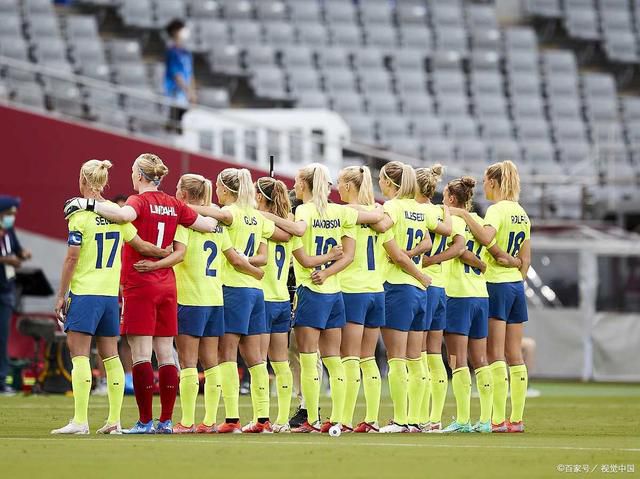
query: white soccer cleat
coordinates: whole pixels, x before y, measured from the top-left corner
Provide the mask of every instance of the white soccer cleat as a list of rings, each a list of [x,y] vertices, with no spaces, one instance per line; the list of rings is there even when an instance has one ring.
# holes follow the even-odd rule
[[[429,432],[431,428],[431,423],[429,422],[425,423],[421,423],[418,425],[420,429],[420,432],[425,433]]]
[[[283,424],[274,424],[272,425],[272,429],[274,433],[290,433],[291,431],[290,425],[287,423]]]
[[[119,422],[115,423],[111,424],[107,423],[102,427],[96,431],[96,434],[113,434],[115,435],[122,434],[122,430],[121,426]]]
[[[425,431],[424,432],[432,434],[438,434],[443,432],[441,423],[439,422],[437,423],[430,423],[429,430]]]
[[[379,432],[382,433],[407,433],[409,432],[409,428],[405,425],[398,424],[394,422],[390,422],[387,426],[382,427]]]
[[[84,435],[89,434],[89,428],[88,424],[77,424],[72,421],[70,421],[67,425],[61,428],[52,430],[50,434],[63,434]]]

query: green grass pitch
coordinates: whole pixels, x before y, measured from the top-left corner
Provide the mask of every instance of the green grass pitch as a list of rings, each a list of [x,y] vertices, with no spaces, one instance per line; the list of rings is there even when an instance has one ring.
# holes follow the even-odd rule
[[[565,383],[534,383],[535,387],[542,391],[542,397],[528,399],[526,411],[527,433],[508,435],[437,435],[415,434],[383,435],[343,435],[337,439],[322,435],[260,435],[117,436],[99,437],[92,433],[103,424],[107,408],[106,398],[92,397],[90,403],[91,436],[67,437],[51,437],[48,431],[65,424],[72,415],[71,397],[51,396],[0,398],[0,478],[129,478],[190,478],[195,477],[282,478],[439,478],[564,477],[577,474],[566,470],[580,465],[580,474],[594,476],[638,477],[640,473],[640,385],[604,385]],[[130,396],[125,399],[123,410],[123,426],[131,425],[136,417],[135,400]],[[391,401],[385,396],[381,409],[381,419],[385,421],[391,416]],[[442,421],[448,423],[454,412],[454,401],[450,394]],[[251,409],[249,398],[243,397],[240,404],[244,422],[248,419]],[[478,414],[478,399],[472,399],[472,418]],[[329,398],[324,398],[321,404],[323,412],[329,412]],[[355,419],[362,419],[363,406],[360,400]],[[199,397],[197,419],[202,417],[202,397]],[[174,418],[180,420],[179,399]],[[611,472],[615,466],[618,471],[624,466],[624,472]],[[154,404],[159,411],[159,397]],[[632,464],[635,472],[628,472]]]

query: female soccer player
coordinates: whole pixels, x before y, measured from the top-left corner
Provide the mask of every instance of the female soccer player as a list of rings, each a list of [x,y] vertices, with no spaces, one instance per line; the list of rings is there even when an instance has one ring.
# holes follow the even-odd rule
[[[253,276],[230,268],[225,268],[223,282],[225,333],[220,342],[219,350],[220,360],[219,370],[226,413],[226,422],[218,427],[218,433],[253,433],[272,432],[269,416],[269,378],[266,362],[263,358],[261,346],[261,336],[267,332],[264,295],[260,281]],[[214,217],[227,226],[232,244],[244,254],[254,266],[264,266],[267,262],[267,240],[288,241],[291,237],[255,209],[255,190],[249,170],[228,168],[219,173],[216,183],[216,195],[223,208],[205,207],[194,207],[197,211]],[[251,396],[253,408],[253,420],[242,429],[239,420],[239,378],[237,372],[237,358],[238,348],[251,374]]]
[[[344,302],[346,323],[342,331],[341,355],[345,373],[346,387],[344,411],[342,419],[342,432],[379,432],[378,417],[381,388],[380,372],[374,357],[378,338],[380,334],[380,327],[384,325],[384,271],[388,259],[383,245],[392,238],[390,231],[380,234],[367,225],[362,225],[356,229],[354,261],[339,274],[340,284]],[[338,190],[342,201],[350,206],[367,211],[373,211],[375,207],[372,179],[369,168],[365,166],[350,166],[341,171],[338,180]],[[353,416],[360,386],[360,373],[361,369],[366,403],[366,418],[353,429]],[[404,258],[410,263],[409,257]]]
[[[308,420],[292,432],[305,433],[328,432],[332,426],[340,427],[344,404],[344,371],[340,357],[341,329],[345,322],[343,300],[337,275],[353,260],[353,247],[354,231],[356,223],[371,223],[379,221],[381,216],[380,212],[359,212],[353,209],[328,203],[330,180],[328,169],[324,165],[312,164],[298,172],[295,183],[296,197],[304,202],[296,209],[294,228],[302,236],[293,240],[294,267],[298,284],[295,318],[296,338],[300,355],[302,392],[308,411]],[[320,388],[316,365],[318,349],[330,376],[332,411],[330,420],[321,425],[317,416]],[[320,266],[309,258],[328,254],[330,249],[342,245],[344,255],[337,260]]]
[[[139,411],[139,421],[130,429],[123,432],[131,434],[172,433],[173,427],[171,420],[179,382],[173,354],[173,339],[177,334],[177,304],[175,278],[173,268],[162,268],[151,272],[135,270],[134,264],[143,258],[131,248],[125,245],[123,260],[123,292],[122,333],[126,334],[132,351],[134,390]],[[199,231],[210,232],[215,229],[217,222],[210,218],[201,217],[182,202],[158,189],[162,179],[169,171],[160,158],[152,154],[142,154],[135,161],[132,168],[132,184],[137,194],[128,197],[125,207],[76,198],[66,203],[65,210],[67,216],[80,208],[90,210],[111,221],[120,223],[132,222],[141,237],[163,248],[173,244],[175,232],[179,224]],[[159,423],[155,426],[152,417],[154,373],[150,360],[154,350],[159,366],[160,399],[162,407]]]
[[[416,170],[417,188],[416,201],[425,205],[433,216],[437,217],[437,228],[430,231],[432,246],[422,259],[422,265],[432,281],[426,292],[426,306],[427,310],[426,332],[423,338],[421,360],[425,374],[423,399],[417,416],[409,415],[410,432],[424,432],[439,431],[441,427],[441,417],[447,393],[448,379],[441,352],[443,332],[445,325],[446,298],[445,287],[447,274],[444,270],[445,262],[461,254],[464,249],[464,234],[452,235],[450,212],[446,206],[435,205],[431,202],[443,172],[442,165],[436,164],[428,168],[420,168]],[[415,377],[420,373],[418,365],[410,359],[407,364],[410,376],[413,367]],[[421,383],[415,380],[415,386],[420,387]],[[439,262],[432,259],[436,256],[440,257]],[[415,411],[410,402],[409,409]],[[431,402],[431,414],[428,413]]]
[[[486,280],[489,297],[489,315],[488,358],[494,381],[492,432],[524,432],[523,416],[528,380],[527,370],[522,357],[522,344],[523,325],[528,319],[528,315],[523,281],[530,265],[530,221],[525,211],[518,203],[520,184],[517,168],[510,160],[491,165],[486,170],[483,183],[486,198],[493,203],[487,210],[483,223],[477,222],[466,209],[454,209],[451,213],[462,217],[479,243],[486,247],[495,240],[497,247],[513,258],[516,268],[511,267],[508,261],[498,261],[491,256],[486,256],[487,262]],[[509,365],[511,389],[511,416],[509,421],[504,420],[509,380],[506,367],[505,358]]]
[[[65,320],[65,328],[73,365],[72,376],[75,410],[74,418],[64,427],[50,431],[54,434],[89,434],[87,416],[92,377],[89,355],[92,339],[95,335],[99,354],[103,359],[107,377],[109,406],[109,414],[106,424],[96,432],[103,434],[121,434],[120,413],[124,391],[124,371],[118,355],[119,314],[118,293],[120,279],[122,239],[143,255],[160,257],[168,255],[166,251],[140,239],[135,228],[130,224],[118,225],[100,217],[92,212],[78,212],[69,218],[68,250],[64,263],[55,309],[57,315]],[[84,199],[103,202],[102,191],[108,180],[108,169],[113,165],[108,161],[90,160],[84,163],[80,171],[79,190]],[[65,318],[63,310],[67,310]]]
[[[394,417],[390,424],[381,428],[379,432],[388,433],[408,432],[407,407],[409,389],[414,397],[409,399],[416,412],[412,409],[412,415],[416,415],[424,393],[424,384],[426,377],[421,359],[422,342],[426,323],[426,311],[425,290],[430,284],[430,278],[419,270],[420,255],[413,257],[408,267],[402,267],[398,264],[397,241],[404,246],[406,251],[411,251],[420,244],[425,251],[432,247],[428,232],[439,227],[436,218],[424,205],[415,202],[415,197],[417,186],[415,172],[411,166],[395,161],[385,164],[380,173],[379,185],[384,196],[389,199],[384,205],[385,217],[380,223],[373,226],[379,231],[392,230],[394,240],[386,241],[385,248],[394,264],[390,265],[385,275],[385,323],[382,329],[383,340],[387,349],[389,369],[388,380],[394,408]],[[407,375],[407,357],[411,363],[411,376]],[[416,387],[416,383],[422,383],[422,387]]]
[[[453,372],[452,384],[457,407],[456,420],[442,432],[491,432],[491,414],[493,387],[493,379],[487,361],[486,339],[488,332],[488,319],[489,303],[484,274],[487,265],[481,260],[484,252],[483,248],[460,217],[454,215],[453,222],[454,233],[461,231],[465,236],[463,254],[449,262],[447,285],[446,331],[445,338],[450,366]],[[444,191],[444,204],[452,208],[460,208],[470,212],[475,181],[472,177],[463,177],[449,182]],[[471,379],[467,362],[467,351],[475,372],[481,407],[480,419],[473,427],[470,422],[470,409]],[[484,224],[484,220],[475,213],[469,213],[477,223]],[[431,258],[436,262],[446,253],[441,253]]]

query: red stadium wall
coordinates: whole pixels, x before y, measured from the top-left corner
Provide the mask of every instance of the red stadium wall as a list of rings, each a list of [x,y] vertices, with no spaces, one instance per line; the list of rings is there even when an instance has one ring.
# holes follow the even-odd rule
[[[110,198],[119,194],[132,194],[130,174],[133,161],[140,153],[152,152],[161,157],[171,171],[162,186],[167,193],[174,194],[177,181],[180,175],[187,172],[199,173],[213,180],[223,168],[238,165],[159,144],[109,132],[83,124],[58,119],[0,105],[0,128],[3,150],[0,169],[0,194],[8,194],[21,197],[22,201],[18,221],[19,227],[54,238],[66,239],[66,224],[62,216],[63,203],[68,198],[78,195],[78,175],[81,164],[90,158],[109,159],[114,165],[110,172],[109,185],[105,192],[105,197]],[[255,178],[267,174],[263,171],[250,169]],[[282,178],[291,188],[292,178]]]

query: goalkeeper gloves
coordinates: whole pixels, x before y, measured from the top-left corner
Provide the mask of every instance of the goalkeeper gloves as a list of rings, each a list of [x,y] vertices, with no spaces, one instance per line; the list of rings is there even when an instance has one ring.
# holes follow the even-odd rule
[[[95,211],[95,199],[90,199],[75,197],[66,201],[64,205],[64,215],[65,219],[69,219],[72,215],[79,211]]]

